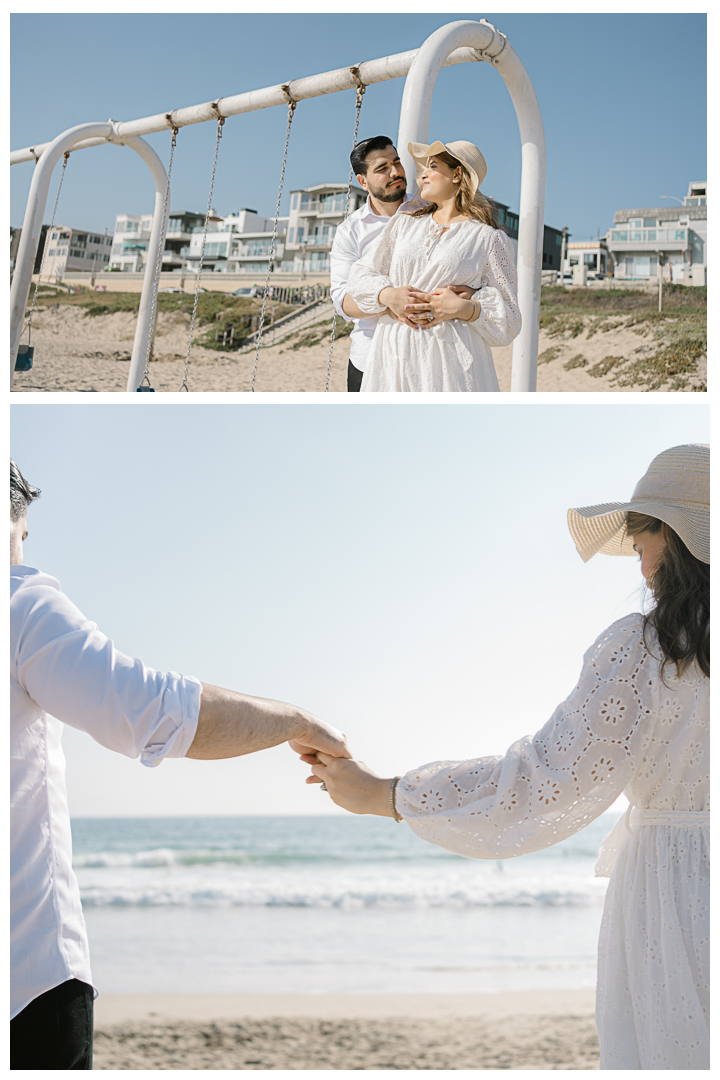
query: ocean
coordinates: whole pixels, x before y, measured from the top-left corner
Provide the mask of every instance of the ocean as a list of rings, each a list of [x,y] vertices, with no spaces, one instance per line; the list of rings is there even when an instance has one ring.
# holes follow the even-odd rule
[[[547,850],[500,862],[464,859],[418,839],[407,827],[373,817],[293,817],[73,819],[74,858],[88,931],[95,984],[104,992],[325,993],[451,993],[591,987],[595,981],[597,938],[607,880],[593,877],[598,846],[619,815],[609,812],[573,837]]]

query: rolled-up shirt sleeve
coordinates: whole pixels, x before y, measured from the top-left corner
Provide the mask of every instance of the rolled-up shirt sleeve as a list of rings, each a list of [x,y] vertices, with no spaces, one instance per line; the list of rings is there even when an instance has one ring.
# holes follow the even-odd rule
[[[330,294],[336,312],[347,322],[357,322],[344,313],[342,305],[347,292],[347,282],[352,266],[358,258],[357,244],[347,227],[339,226],[333,241],[330,259]]]
[[[173,672],[159,672],[118,651],[111,640],[83,615],[61,591],[42,584],[21,590],[14,599],[18,631],[14,638],[13,670],[18,683],[41,709],[70,726],[88,733],[101,745],[153,767],[167,757],[185,757],[196,733],[202,689],[198,679]]]

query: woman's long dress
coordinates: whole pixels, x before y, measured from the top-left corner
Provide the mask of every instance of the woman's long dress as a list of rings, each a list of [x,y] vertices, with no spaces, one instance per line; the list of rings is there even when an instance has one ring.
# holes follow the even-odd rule
[[[695,664],[679,678],[670,663],[661,678],[660,650],[650,639],[650,652],[643,642],[643,616],[635,614],[614,623],[588,650],[577,687],[534,738],[520,739],[505,755],[462,762],[438,761],[407,773],[397,786],[397,808],[417,836],[454,852],[476,858],[501,859],[546,848],[575,833],[600,815],[624,791],[633,808],[628,823],[622,818],[603,845],[596,874],[610,877],[599,938],[597,1021],[603,1069],[709,1069],[709,681]]]
[[[509,344],[520,331],[521,321],[517,298],[517,281],[512,248],[506,234],[474,219],[452,224],[443,232],[430,215],[417,218],[398,210],[368,254],[353,265],[348,281],[348,291],[362,311],[371,314],[384,310],[376,298],[385,286],[413,286],[427,293],[447,285],[467,285],[475,289],[474,298],[481,304],[480,316],[473,322],[455,319],[418,331],[386,315],[379,317],[362,382],[361,392],[431,391],[499,392],[491,348]]]

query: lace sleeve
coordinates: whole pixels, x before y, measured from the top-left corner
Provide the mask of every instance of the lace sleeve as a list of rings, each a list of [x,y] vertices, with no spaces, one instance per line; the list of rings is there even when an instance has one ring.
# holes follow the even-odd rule
[[[483,285],[472,297],[481,303],[481,311],[478,319],[468,324],[493,348],[510,344],[521,330],[521,319],[517,295],[517,276],[511,243],[505,233],[499,230],[493,230],[486,266],[483,272]]]
[[[635,771],[635,759],[655,709],[657,669],[643,643],[641,615],[633,615],[614,624],[603,633],[585,655],[578,685],[534,738],[525,737],[512,745],[504,757],[486,757],[463,762],[438,761],[407,773],[397,785],[397,809],[418,836],[458,854],[487,859],[505,858],[549,847],[584,827],[608,808],[627,785]]]
[[[404,221],[403,215],[397,213],[384,229],[368,254],[353,264],[347,283],[347,291],[361,310],[367,314],[376,314],[385,310],[384,306],[378,303],[378,294],[386,287],[392,287],[393,283],[388,275],[390,271],[398,230]]]

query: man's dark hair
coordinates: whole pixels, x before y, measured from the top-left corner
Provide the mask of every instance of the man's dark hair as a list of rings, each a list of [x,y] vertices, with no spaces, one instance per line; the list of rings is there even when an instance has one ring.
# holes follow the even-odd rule
[[[40,489],[28,483],[23,476],[14,461],[10,458],[10,486],[11,520],[15,522],[25,515],[29,504],[40,496]]]
[[[366,175],[367,170],[366,161],[369,154],[375,151],[384,149],[389,146],[394,146],[393,140],[383,135],[379,135],[362,141],[355,146],[350,156],[351,166],[355,175]]]

